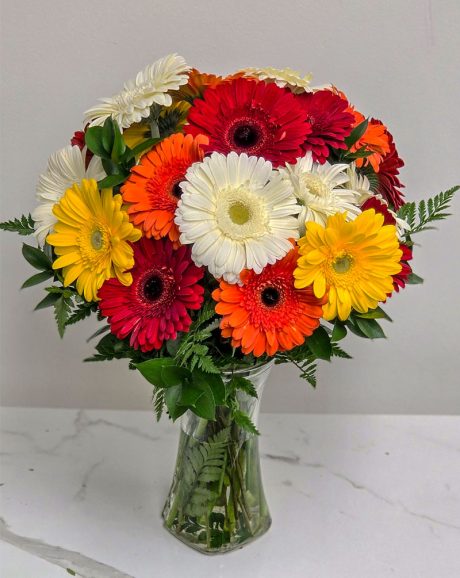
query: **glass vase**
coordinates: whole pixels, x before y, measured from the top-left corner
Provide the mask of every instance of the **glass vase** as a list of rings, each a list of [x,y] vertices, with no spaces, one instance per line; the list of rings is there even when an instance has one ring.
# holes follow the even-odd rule
[[[165,526],[170,533],[193,548],[207,554],[222,553],[241,547],[265,533],[271,525],[271,519],[266,501],[262,482],[258,443],[258,436],[242,428],[231,417],[229,409],[221,406],[216,409],[216,421],[203,420],[188,410],[181,419],[181,429],[177,459],[173,480],[163,513]],[[257,426],[261,394],[272,364],[268,363],[249,369],[239,370],[232,373],[226,372],[222,374],[224,381],[228,381],[236,375],[250,380],[257,392],[257,398],[240,391],[236,394],[239,410],[250,416],[253,423]]]

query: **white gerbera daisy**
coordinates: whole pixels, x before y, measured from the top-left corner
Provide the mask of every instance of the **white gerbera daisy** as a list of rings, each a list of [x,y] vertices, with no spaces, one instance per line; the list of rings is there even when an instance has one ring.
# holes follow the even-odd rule
[[[359,195],[355,190],[340,187],[350,179],[346,172],[348,168],[348,164],[336,164],[332,165],[327,162],[323,164],[314,162],[310,151],[303,157],[298,159],[295,165],[286,164],[286,168],[281,168],[280,171],[286,181],[291,182],[294,189],[294,193],[301,205],[301,210],[298,216],[301,236],[305,233],[305,222],[310,221],[325,225],[328,217],[337,213],[347,212],[348,217],[352,219],[361,212],[358,203]]]
[[[110,115],[118,123],[121,129],[127,128],[133,124],[138,123],[144,118],[148,117],[150,113],[150,108],[154,103],[164,106],[171,106],[172,99],[168,92],[176,90],[188,81],[188,72],[190,68],[182,57],[176,54],[172,54],[164,58],[158,60],[138,73],[135,79],[127,82],[121,92],[113,97],[100,99],[101,103],[91,108],[85,112],[85,121],[89,122],[90,126],[102,125]]]
[[[273,82],[280,87],[288,87],[293,93],[297,94],[309,91],[309,85],[312,78],[312,74],[308,74],[302,77],[301,78],[300,73],[290,68],[278,69],[270,67],[264,68],[246,68],[243,72],[250,76],[254,76],[260,80],[269,82]]]
[[[46,171],[40,175],[36,191],[36,197],[40,204],[32,213],[32,217],[35,222],[35,235],[40,245],[44,244],[46,237],[53,227],[57,220],[52,211],[53,207],[61,198],[67,189],[71,187],[76,183],[81,184],[82,179],[102,180],[106,175],[99,157],[93,156],[87,168],[85,168],[86,148],[82,150],[77,146],[68,145],[54,153],[49,159]]]
[[[359,195],[358,204],[361,205],[370,197],[374,195],[370,189],[370,183],[368,179],[365,175],[362,175],[357,172],[355,163],[352,163],[348,166],[347,171],[348,181],[343,185],[346,189],[350,189],[356,191]]]
[[[283,257],[293,247],[289,239],[299,238],[297,219],[299,209],[289,181],[283,180],[278,172],[272,169],[272,164],[262,158],[232,152],[227,156],[216,152],[199,163],[195,163],[189,168],[181,185],[183,192],[177,208],[175,221],[180,231],[180,243],[192,245],[192,258],[197,265],[205,265],[216,278],[223,277],[227,282],[236,283],[240,281],[239,275],[245,268],[260,273],[267,264],[272,264]]]

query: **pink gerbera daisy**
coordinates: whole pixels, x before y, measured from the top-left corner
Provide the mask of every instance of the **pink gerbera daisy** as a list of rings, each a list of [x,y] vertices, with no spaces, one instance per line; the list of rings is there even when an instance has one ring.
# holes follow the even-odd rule
[[[175,250],[172,243],[167,239],[156,240],[144,238],[133,245],[135,265],[131,271],[133,282],[130,286],[124,286],[116,279],[111,279],[105,282],[98,293],[100,310],[103,315],[109,318],[112,333],[120,339],[130,336],[130,345],[144,352],[160,348],[165,340],[175,340],[178,331],[188,331],[191,321],[188,310],[200,309],[203,299],[204,288],[196,283],[203,277],[203,271],[191,261],[189,247],[182,246]]]

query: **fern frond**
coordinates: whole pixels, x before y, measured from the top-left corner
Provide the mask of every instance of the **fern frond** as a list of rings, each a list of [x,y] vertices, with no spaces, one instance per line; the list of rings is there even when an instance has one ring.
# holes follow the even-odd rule
[[[427,200],[420,201],[417,206],[415,202],[405,203],[398,212],[398,216],[408,222],[410,229],[408,235],[412,235],[419,232],[433,228],[430,224],[444,219],[451,214],[446,212],[449,208],[454,195],[460,188],[459,185],[444,192],[442,192]]]
[[[153,392],[152,401],[157,421],[161,419],[163,412],[165,404],[165,399],[164,397],[165,393],[165,389],[161,388],[155,387]]]
[[[346,359],[352,359],[352,356],[351,356],[346,352],[335,342],[331,342],[332,350],[332,356],[334,356]]]
[[[0,223],[0,229],[5,231],[16,232],[21,235],[25,236],[30,235],[34,233],[34,221],[29,213],[28,217],[27,215],[22,215],[19,219],[17,218],[7,221]]]

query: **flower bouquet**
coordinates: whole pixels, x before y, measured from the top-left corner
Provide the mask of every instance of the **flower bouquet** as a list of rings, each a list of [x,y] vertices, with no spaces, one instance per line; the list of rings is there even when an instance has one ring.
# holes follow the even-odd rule
[[[71,325],[95,313],[101,322],[95,354],[87,362],[127,358],[131,368],[140,372],[153,386],[153,403],[158,419],[165,410],[173,421],[183,415],[179,452],[172,486],[164,511],[165,526],[177,537],[203,552],[222,552],[239,546],[265,532],[271,523],[261,481],[257,439],[258,402],[271,365],[293,362],[303,378],[315,387],[316,360],[348,356],[339,344],[349,331],[363,338],[384,338],[380,320],[390,320],[382,305],[407,285],[423,281],[412,270],[413,236],[444,217],[457,187],[418,203],[404,201],[398,171],[403,165],[390,132],[380,120],[366,117],[352,106],[343,92],[332,86],[318,88],[292,70],[247,68],[227,77],[201,73],[173,54],[147,67],[114,96],[86,111],[83,130],[76,132],[68,145],[52,155],[37,185],[38,206],[32,214],[0,224],[2,229],[35,236],[38,246],[23,244],[23,256],[38,272],[24,282],[23,288],[46,282],[45,295],[36,308],[53,307],[60,336]]]

